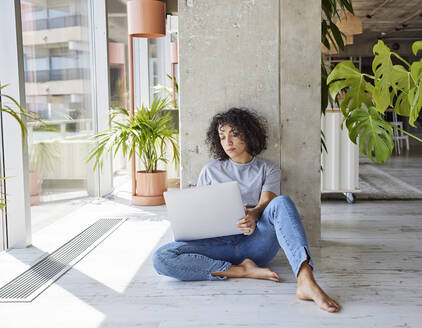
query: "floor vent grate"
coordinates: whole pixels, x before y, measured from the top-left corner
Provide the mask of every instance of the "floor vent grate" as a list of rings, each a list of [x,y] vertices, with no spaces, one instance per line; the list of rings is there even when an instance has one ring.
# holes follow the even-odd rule
[[[44,258],[27,270],[2,287],[0,289],[0,303],[9,302],[30,302],[70,269],[74,265],[105,239],[127,219],[100,219],[55,251]]]

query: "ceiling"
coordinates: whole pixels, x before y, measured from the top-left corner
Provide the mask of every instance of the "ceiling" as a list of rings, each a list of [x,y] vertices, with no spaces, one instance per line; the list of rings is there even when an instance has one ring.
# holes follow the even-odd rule
[[[401,46],[399,52],[404,51],[410,55],[410,45],[413,41],[422,40],[422,0],[352,0],[355,15],[361,18],[363,26],[363,33],[359,35],[354,35],[354,44],[346,47],[346,53],[357,55],[361,54],[372,55],[372,46],[376,43],[378,39],[383,39],[387,45],[392,46],[393,44]],[[107,0],[109,16],[109,32],[110,38],[120,42],[127,42],[126,0]],[[177,0],[165,0],[168,14],[177,14]]]
[[[355,15],[361,18],[363,26],[363,34],[354,36],[355,40],[354,44],[364,43],[369,41],[374,43],[380,38],[386,41],[411,41],[422,40],[422,0],[352,0],[352,4],[354,9]]]

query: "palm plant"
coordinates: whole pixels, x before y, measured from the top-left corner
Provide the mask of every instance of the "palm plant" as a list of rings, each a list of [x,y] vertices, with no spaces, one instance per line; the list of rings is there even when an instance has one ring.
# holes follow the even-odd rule
[[[359,150],[374,161],[373,152],[375,156],[375,160],[381,163],[385,162],[392,154],[394,143],[392,137],[394,128],[399,130],[422,143],[421,139],[383,119],[380,114],[385,112],[387,108],[391,108],[399,115],[409,117],[409,124],[414,127],[422,107],[422,59],[410,64],[396,53],[391,51],[380,39],[373,49],[375,55],[372,65],[373,75],[362,73],[349,61],[339,63],[328,76],[327,80],[331,96],[337,98],[339,94],[345,94],[340,106],[349,135],[350,140],[356,144],[359,136]],[[417,41],[411,46],[415,57],[422,48],[422,41]],[[393,65],[391,58],[393,56],[405,65]]]
[[[131,157],[134,151],[141,160],[147,173],[153,173],[157,171],[158,163],[161,162],[167,163],[166,152],[166,146],[170,144],[173,151],[173,161],[178,164],[180,159],[176,136],[178,133],[170,123],[171,117],[169,113],[164,114],[163,110],[168,107],[169,103],[168,98],[155,98],[149,108],[143,105],[135,113],[132,118],[128,110],[122,107],[112,110],[111,115],[112,127],[98,133],[93,136],[93,140],[97,143],[90,151],[88,155],[88,160],[95,158],[94,170],[99,167],[102,168],[104,155],[114,151],[114,156],[120,148],[125,156]]]
[[[30,114],[36,114],[34,113],[28,114],[19,104],[14,98],[2,92],[2,91],[8,84],[0,86],[0,94],[1,98],[0,111],[12,116],[20,126],[22,137],[22,145],[24,142],[27,131],[25,124],[21,118],[24,117],[39,120],[35,116]],[[9,100],[11,103],[4,102],[3,99]]]
[[[53,169],[56,161],[59,159],[59,155],[57,147],[57,140],[50,140],[46,141],[32,142],[29,145],[29,170],[36,173],[42,177],[43,173],[49,171]]]
[[[0,112],[6,113],[14,118],[19,125],[21,130],[22,144],[22,148],[24,145],[25,137],[27,133],[27,130],[24,122],[22,118],[32,119],[44,124],[44,122],[37,117],[38,113],[27,113],[14,98],[2,92],[5,87],[7,87],[7,84],[3,85],[0,85]],[[6,205],[4,198],[0,198],[0,210],[3,210]],[[6,178],[1,176],[0,180],[4,180]]]
[[[153,87],[154,91],[154,94],[158,94],[161,92],[163,92],[167,94],[167,97],[172,98],[173,96],[173,88],[159,84]],[[178,92],[178,84],[176,80],[175,81],[175,91],[176,99],[173,106],[174,108],[178,108],[177,98]],[[173,77],[169,74],[167,74],[166,77],[172,81]]]

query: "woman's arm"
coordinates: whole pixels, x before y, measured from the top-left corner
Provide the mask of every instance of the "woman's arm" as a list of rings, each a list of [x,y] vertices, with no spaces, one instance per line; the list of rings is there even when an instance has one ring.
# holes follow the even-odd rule
[[[272,192],[268,191],[263,191],[261,194],[259,202],[256,206],[248,211],[254,218],[256,222],[259,220],[262,214],[266,207],[272,199],[276,197],[276,196],[277,195]]]
[[[260,218],[262,213],[271,200],[277,196],[274,193],[269,191],[265,191],[261,193],[259,202],[257,206],[251,209],[245,209],[245,217],[239,220],[237,224],[238,228],[243,231],[245,235],[250,235],[254,232],[257,222]]]

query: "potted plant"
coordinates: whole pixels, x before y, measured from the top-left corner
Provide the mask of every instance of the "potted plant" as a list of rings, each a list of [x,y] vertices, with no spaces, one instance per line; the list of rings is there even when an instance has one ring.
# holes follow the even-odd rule
[[[394,147],[393,136],[393,129],[397,129],[422,143],[421,139],[385,120],[380,116],[387,108],[391,108],[399,115],[409,117],[409,124],[414,127],[422,108],[422,59],[410,64],[396,53],[391,51],[380,39],[373,49],[375,55],[372,65],[373,75],[362,73],[349,61],[339,63],[328,76],[327,80],[331,97],[338,99],[338,95],[345,95],[340,104],[343,120],[349,132],[349,139],[356,144],[359,136],[359,150],[372,160],[381,163],[385,162],[391,155]],[[415,56],[422,48],[422,41],[418,41],[412,44],[412,50]],[[404,65],[393,65],[391,57],[395,57]]]
[[[28,147],[29,159],[29,173],[30,195],[30,205],[36,205],[40,203],[41,189],[44,174],[54,168],[54,162],[59,159],[59,155],[57,149],[57,145],[56,140],[50,140],[44,141],[30,142]]]
[[[31,119],[39,122],[40,123],[45,125],[45,123],[37,117],[39,115],[33,112],[27,113],[14,98],[4,93],[3,94],[3,89],[8,86],[6,85],[0,85],[0,111],[9,115],[13,117],[19,125],[21,130],[22,140],[22,148],[24,145],[25,138],[27,131],[27,129],[23,120],[23,118]],[[0,198],[0,210],[3,210],[6,205],[4,198]],[[4,180],[6,178],[1,176],[0,180]]]
[[[168,98],[155,98],[149,108],[143,105],[135,113],[132,118],[128,109],[121,107],[111,111],[111,127],[98,133],[93,136],[94,146],[90,151],[88,155],[88,161],[95,158],[94,169],[102,168],[104,154],[111,152],[115,153],[122,148],[123,155],[131,158],[133,151],[140,160],[145,170],[137,170],[137,183],[136,187],[140,205],[159,205],[164,204],[163,192],[167,190],[167,175],[165,170],[158,170],[158,162],[168,163],[166,156],[166,149],[167,145],[171,146],[173,154],[173,160],[177,166],[180,160],[176,137],[178,133],[171,123],[171,118],[170,114],[163,111],[170,104]]]

